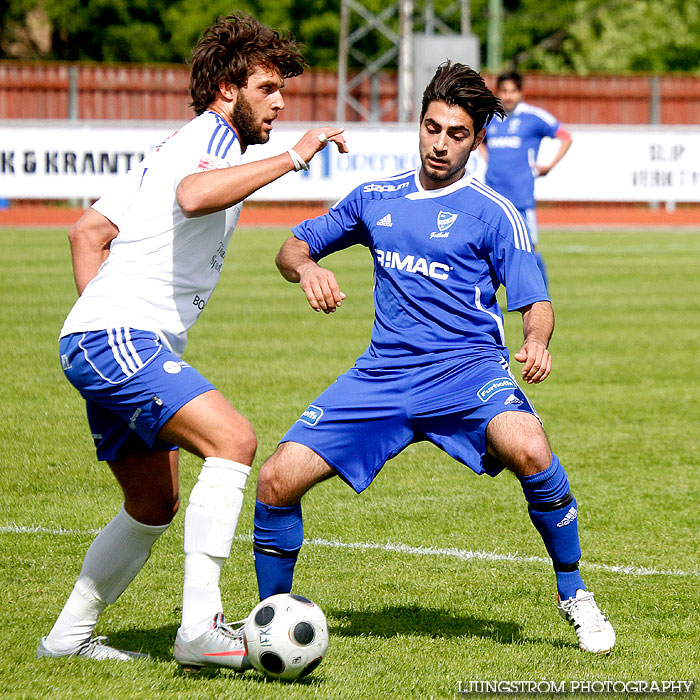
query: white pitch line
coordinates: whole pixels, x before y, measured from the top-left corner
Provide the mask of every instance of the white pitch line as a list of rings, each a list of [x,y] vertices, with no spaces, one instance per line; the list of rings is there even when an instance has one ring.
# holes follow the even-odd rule
[[[456,548],[442,548],[419,546],[411,546],[399,543],[347,542],[313,538],[304,540],[305,546],[327,547],[341,549],[390,552],[418,556],[433,556],[464,560],[481,560],[495,562],[533,563],[551,565],[550,558],[509,553],[505,554],[480,550],[467,550]],[[659,569],[629,565],[610,565],[581,561],[582,566],[587,569],[592,569],[635,576],[647,576],[658,575],[682,577],[700,577],[700,570],[696,569],[688,571],[677,569]],[[100,531],[96,529],[80,530],[76,529],[50,528],[35,526],[21,526],[14,523],[0,527],[0,534],[8,533],[15,534],[78,535],[95,535]],[[251,542],[253,538],[252,533],[236,535],[234,539],[240,541]]]
[[[38,526],[21,526],[14,523],[8,525],[0,526],[0,534],[10,533],[13,534],[36,534],[59,535],[95,535],[99,533],[100,529],[87,529],[81,530],[77,529],[49,528]]]

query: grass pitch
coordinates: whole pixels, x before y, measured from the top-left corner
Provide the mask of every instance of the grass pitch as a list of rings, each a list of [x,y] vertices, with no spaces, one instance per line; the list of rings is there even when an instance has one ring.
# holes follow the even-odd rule
[[[265,683],[259,674],[209,671],[187,676],[172,659],[171,647],[179,620],[184,506],[200,465],[188,454],[182,458],[182,512],[156,546],[150,561],[122,598],[103,615],[98,629],[116,645],[148,652],[153,660],[134,664],[35,659],[38,637],[47,633],[72,586],[91,538],[118,510],[121,495],[107,468],[95,461],[80,399],[61,374],[55,337],[75,296],[65,232],[0,230],[2,313],[0,317],[0,544],[0,698],[324,699],[453,698],[473,680],[581,681],[700,680],[699,591],[700,414],[698,340],[700,235],[689,233],[544,233],[541,247],[549,266],[557,324],[552,346],[554,372],[544,384],[526,388],[567,471],[580,507],[584,578],[617,629],[618,644],[612,656],[594,657],[578,651],[573,632],[554,611],[554,577],[540,540],[529,521],[518,482],[508,474],[479,478],[432,446],[415,444],[386,466],[370,489],[359,497],[337,479],[318,486],[304,500],[307,543],[298,562],[294,590],[318,601],[330,621],[331,643],[327,659],[307,681],[295,684]],[[191,335],[185,358],[211,379],[256,426],[260,445],[255,467],[259,466],[292,421],[367,345],[372,320],[370,256],[364,249],[351,249],[327,259],[349,297],[336,315],[313,314],[298,288],[281,280],[272,261],[286,231],[242,230],[235,234],[218,290]],[[231,557],[221,577],[229,618],[243,617],[257,603],[251,544],[254,468]],[[510,314],[505,326],[512,351],[521,340],[520,314]]]

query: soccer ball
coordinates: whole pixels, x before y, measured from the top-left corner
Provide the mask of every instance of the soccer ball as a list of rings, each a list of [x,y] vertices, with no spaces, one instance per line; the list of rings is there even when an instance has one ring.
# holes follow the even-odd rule
[[[326,652],[329,641],[327,622],[322,610],[310,600],[294,594],[276,594],[265,599],[252,610],[243,626],[248,658],[255,669],[270,678],[284,680],[293,680],[311,673],[320,663]]]

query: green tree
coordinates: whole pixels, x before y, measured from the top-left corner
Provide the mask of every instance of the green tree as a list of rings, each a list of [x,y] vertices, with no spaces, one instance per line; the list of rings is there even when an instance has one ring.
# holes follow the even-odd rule
[[[549,5],[549,0],[523,0],[505,21],[507,54],[519,67],[553,72],[575,72],[583,75],[595,72],[621,73],[678,71],[696,73],[700,72],[700,4],[695,0],[667,0],[662,3],[655,0],[580,0]],[[536,16],[543,22],[538,28],[533,20]]]
[[[585,74],[593,72],[677,71],[700,72],[700,1],[692,0],[503,0],[505,10],[503,47],[506,64],[524,69]],[[67,60],[185,62],[202,31],[218,16],[232,12],[230,0],[84,0],[6,0],[0,3],[0,57],[45,58]],[[304,45],[309,66],[334,69],[337,63],[341,0],[239,0],[234,9],[245,10],[269,25],[291,31]],[[488,28],[488,0],[471,0],[472,28],[485,48]],[[391,48],[391,42],[378,31],[369,32],[356,47],[366,57],[375,58]],[[459,28],[458,4],[451,0],[431,0],[436,14],[455,31]],[[422,31],[426,0],[415,0],[415,31]],[[392,4],[387,0],[360,0],[371,11],[377,14]],[[398,34],[398,12],[386,17],[386,24]],[[364,24],[356,13],[352,13],[351,32]],[[358,59],[351,58],[351,66],[360,67]],[[396,68],[396,58],[386,66]]]

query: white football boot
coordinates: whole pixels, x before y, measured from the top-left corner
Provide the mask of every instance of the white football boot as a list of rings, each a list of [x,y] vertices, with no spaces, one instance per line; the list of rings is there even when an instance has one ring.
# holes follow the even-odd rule
[[[226,623],[223,613],[216,613],[208,630],[198,637],[191,641],[185,641],[182,637],[180,628],[177,633],[174,646],[174,656],[176,661],[183,666],[191,668],[198,668],[202,666],[218,666],[232,669],[236,671],[244,671],[252,668],[246,654],[246,650],[242,627],[235,629]]]
[[[616,636],[611,624],[595,603],[593,593],[579,589],[575,597],[564,600],[558,599],[557,607],[560,614],[569,624],[573,626],[577,635],[580,649],[593,653],[604,654],[609,653],[615,644]]]
[[[103,636],[99,636],[90,639],[77,649],[67,652],[53,652],[45,645],[46,637],[42,637],[36,653],[38,658],[80,657],[96,660],[107,660],[130,661],[149,658],[147,654],[136,652],[121,650],[111,647],[106,644],[107,638]]]

